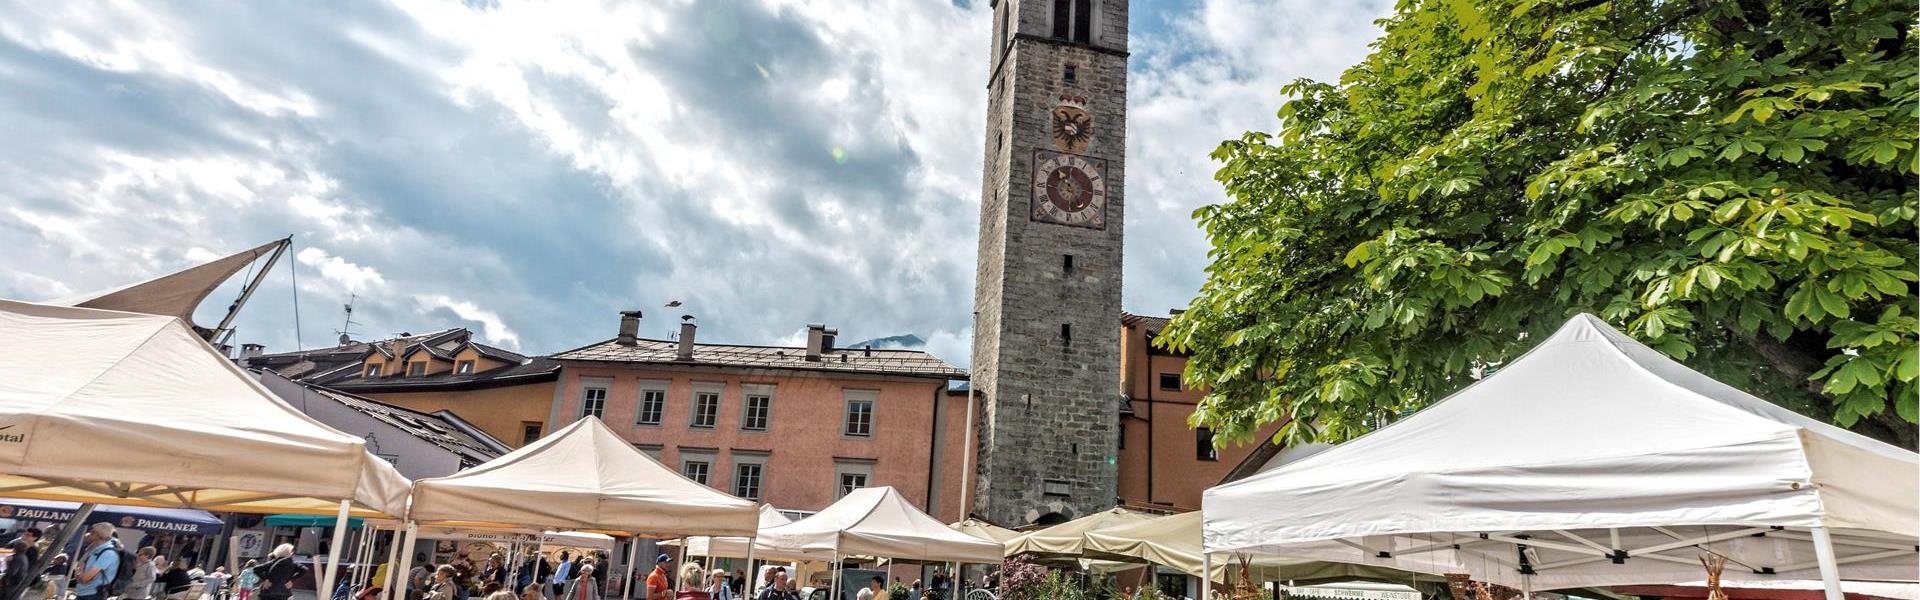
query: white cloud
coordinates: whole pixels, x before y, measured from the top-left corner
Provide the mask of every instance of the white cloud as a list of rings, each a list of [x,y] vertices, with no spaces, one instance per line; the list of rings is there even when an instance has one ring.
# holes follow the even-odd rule
[[[519,348],[519,336],[506,325],[504,319],[496,312],[482,308],[470,301],[454,299],[444,295],[424,294],[413,296],[423,312],[441,309],[450,310],[461,319],[480,323],[482,327],[482,335],[487,341],[514,349]]]
[[[683,300],[702,321],[702,339],[756,343],[804,340],[804,324],[816,321],[880,336],[916,332],[938,356],[961,365],[968,360],[990,21],[987,2],[860,0],[459,2],[396,0],[345,5],[236,3],[217,6],[13,4],[1,8],[0,115],[12,134],[0,142],[0,292],[18,294],[118,286],[292,233],[305,308],[294,334],[291,279],[277,272],[241,316],[242,335],[280,347],[323,338],[341,322],[337,307],[355,293],[356,336],[477,323],[489,339],[542,353],[609,337],[614,311]],[[1144,313],[1184,304],[1200,283],[1206,246],[1187,213],[1221,196],[1207,155],[1220,140],[1272,125],[1280,84],[1299,76],[1331,77],[1363,54],[1385,3],[1209,0],[1185,8],[1134,2],[1129,136],[1126,304]]]
[[[386,281],[376,268],[359,265],[337,256],[330,255],[325,251],[316,247],[308,247],[297,251],[296,257],[300,263],[318,270],[323,279],[338,286],[338,288],[350,293],[364,293],[377,291],[386,287]]]

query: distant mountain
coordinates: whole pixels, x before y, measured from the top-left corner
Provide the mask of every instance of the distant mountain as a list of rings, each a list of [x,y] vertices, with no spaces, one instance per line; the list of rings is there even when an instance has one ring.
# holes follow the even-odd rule
[[[870,345],[876,349],[898,348],[903,349],[923,349],[926,343],[923,339],[913,334],[903,334],[866,340],[849,344],[836,344],[844,348],[862,348]]]

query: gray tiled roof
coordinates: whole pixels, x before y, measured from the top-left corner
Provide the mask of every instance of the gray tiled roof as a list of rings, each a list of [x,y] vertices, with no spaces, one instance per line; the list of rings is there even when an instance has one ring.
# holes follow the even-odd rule
[[[481,438],[450,421],[447,415],[423,413],[314,384],[301,384],[316,393],[404,431],[413,436],[436,445],[448,451],[461,455],[474,464],[483,463],[506,452],[508,448],[498,440]]]
[[[967,372],[925,352],[896,349],[839,348],[825,353],[816,361],[806,360],[804,348],[791,347],[696,343],[691,361],[677,361],[678,341],[640,339],[630,347],[611,340],[555,354],[551,358],[566,361],[593,361],[647,364],[720,366],[894,375],[955,379],[967,377]]]

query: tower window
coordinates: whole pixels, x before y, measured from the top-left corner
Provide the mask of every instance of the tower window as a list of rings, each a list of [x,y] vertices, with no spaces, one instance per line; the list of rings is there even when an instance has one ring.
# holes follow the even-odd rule
[[[1063,257],[1063,272],[1068,273],[1072,273],[1074,269],[1074,257],[1070,254],[1065,254]]]
[[[1052,38],[1083,43],[1090,43],[1092,4],[1092,0],[1055,0],[1052,21]]]
[[[1064,67],[1063,79],[1068,82],[1072,82],[1076,80],[1076,66],[1072,65],[1068,65]]]
[[[1061,324],[1060,329],[1060,334],[1064,345],[1071,345],[1072,339],[1071,324]]]

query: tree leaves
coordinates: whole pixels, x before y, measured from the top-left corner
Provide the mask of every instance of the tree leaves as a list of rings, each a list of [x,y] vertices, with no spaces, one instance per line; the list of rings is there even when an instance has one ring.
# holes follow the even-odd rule
[[[1349,438],[1456,390],[1517,355],[1577,311],[1595,312],[1663,352],[1778,402],[1912,446],[1912,427],[1889,428],[1885,418],[1915,420],[1916,323],[1907,311],[1916,293],[1916,117],[1920,117],[1920,47],[1909,33],[1915,7],[1890,0],[1843,3],[1816,15],[1781,0],[1734,4],[1665,0],[1614,0],[1605,9],[1567,10],[1569,0],[1418,0],[1401,3],[1369,57],[1334,84],[1302,81],[1287,85],[1279,129],[1224,142],[1214,152],[1227,201],[1194,212],[1213,246],[1207,280],[1189,308],[1156,340],[1191,352],[1190,378],[1210,391],[1194,418],[1215,428],[1221,443],[1291,417],[1283,435],[1296,440]],[[1765,9],[1765,26],[1748,22],[1747,5]]]

